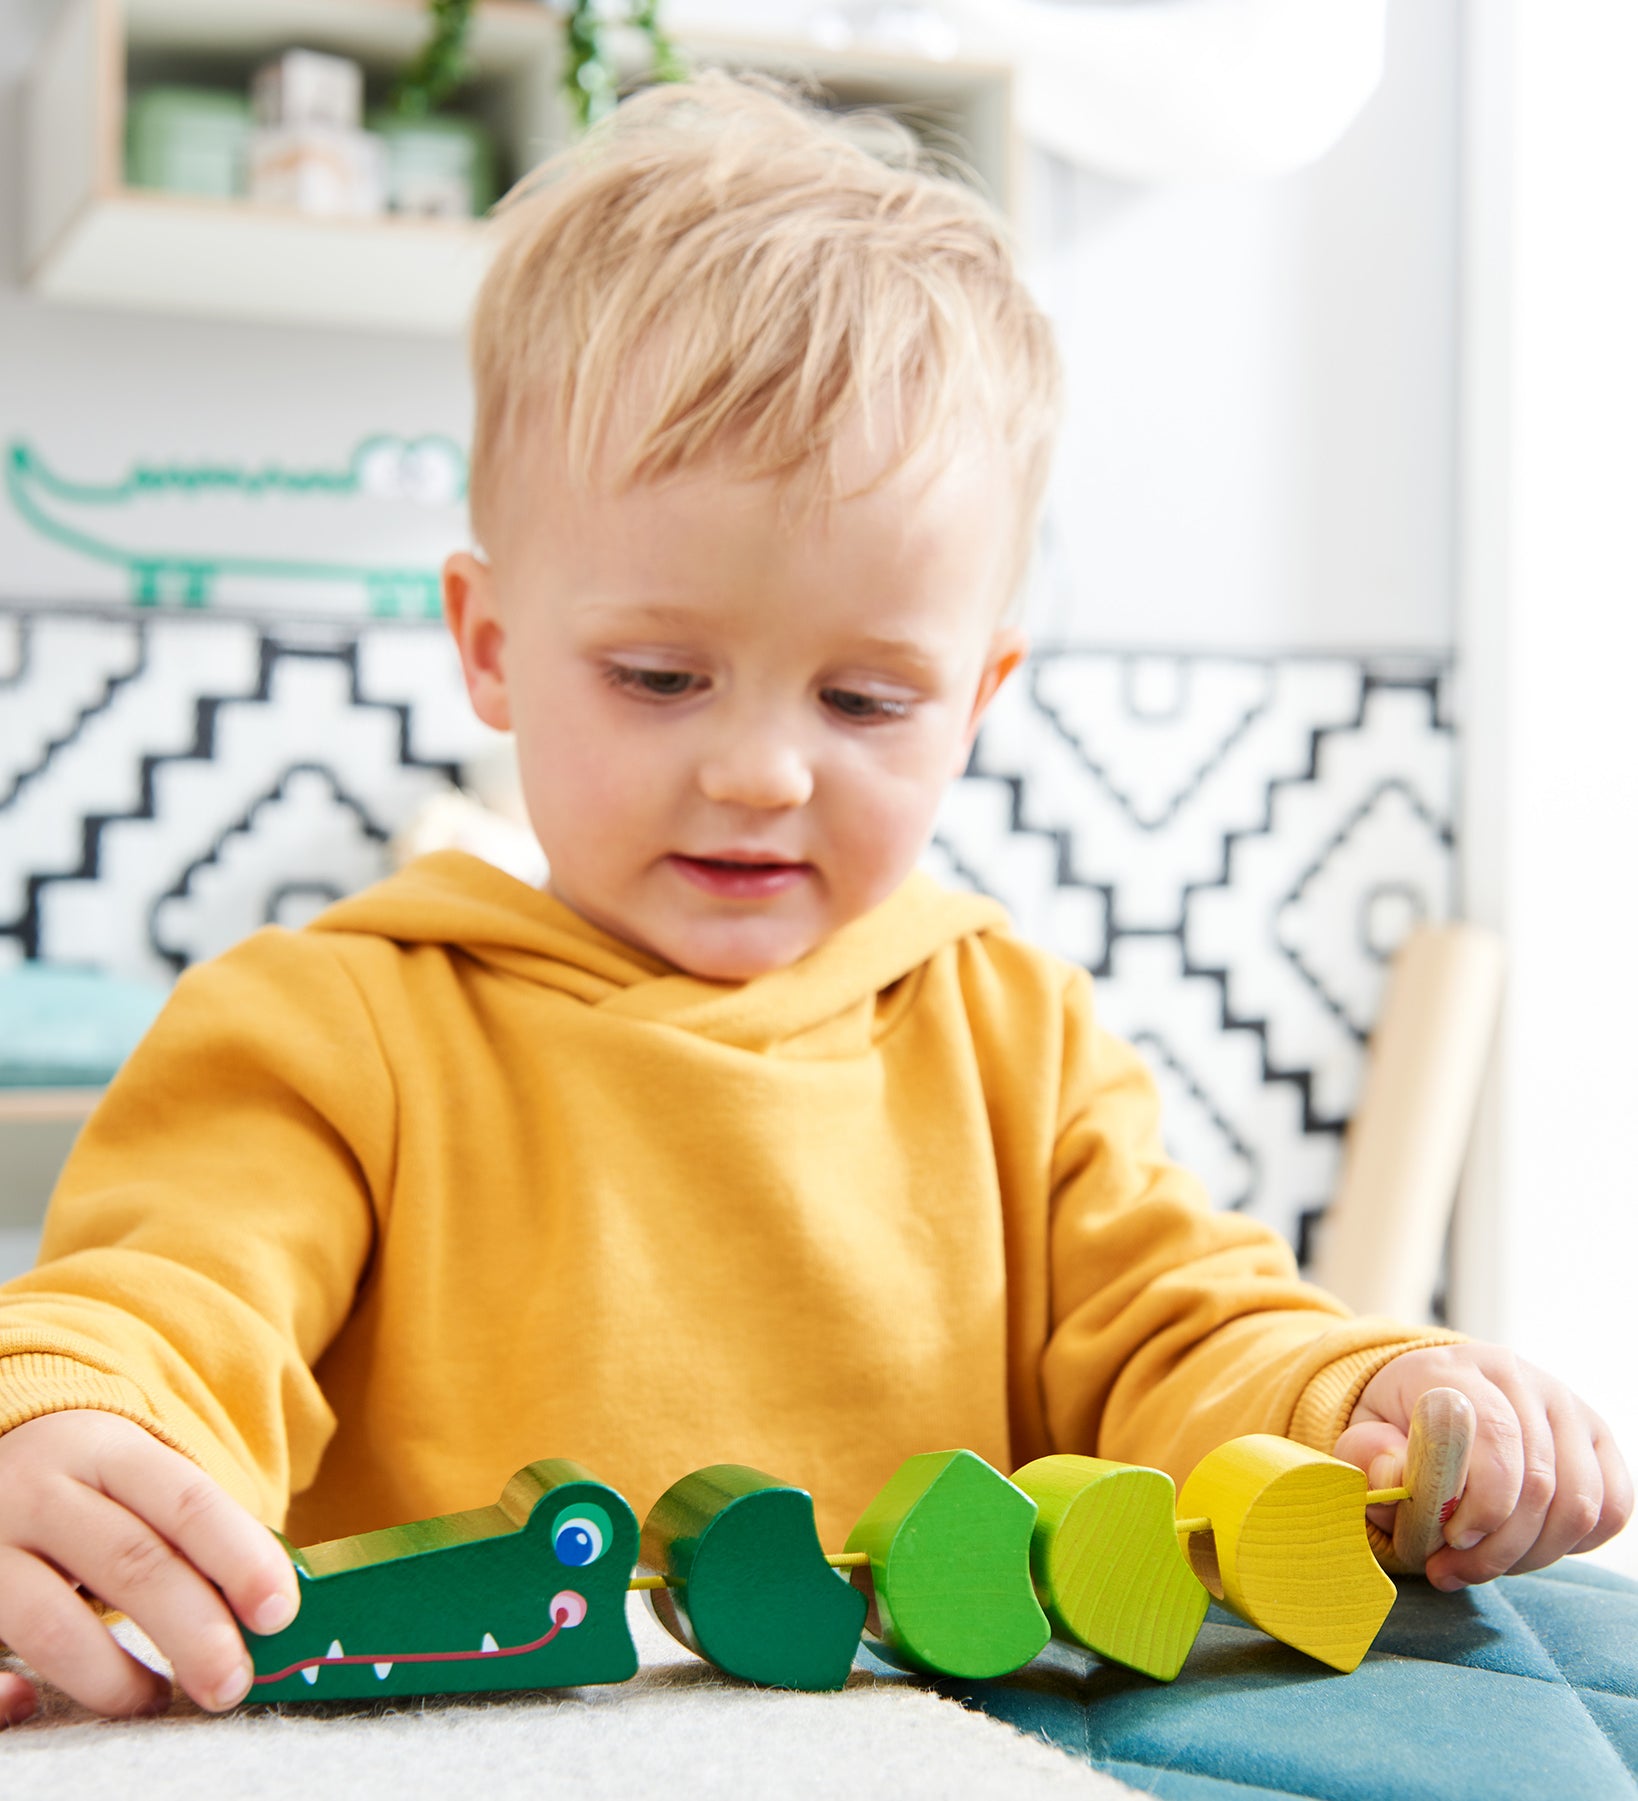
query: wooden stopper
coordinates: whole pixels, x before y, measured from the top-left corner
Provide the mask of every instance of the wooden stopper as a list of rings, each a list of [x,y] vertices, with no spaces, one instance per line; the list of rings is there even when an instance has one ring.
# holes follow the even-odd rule
[[[853,1578],[872,1598],[865,1630],[889,1660],[923,1671],[968,1679],[1002,1676],[1030,1661],[1048,1643],[1051,1628],[1035,1597],[1030,1573],[1030,1544],[1037,1506],[1030,1496],[969,1450],[911,1456],[868,1506],[847,1540],[846,1550],[869,1552],[870,1563]]]
[[[665,1492],[650,1511],[641,1534],[642,1557],[665,1581],[645,1593],[652,1612],[675,1638],[725,1672],[760,1684],[801,1690],[835,1690],[845,1684],[865,1621],[867,1598],[828,1564],[819,1543],[810,1493],[745,1466],[719,1464],[691,1473]]]
[[[1393,1574],[1423,1575],[1428,1558],[1445,1545],[1444,1527],[1463,1491],[1476,1425],[1475,1411],[1465,1394],[1448,1387],[1427,1390],[1415,1404],[1408,1437],[1404,1486],[1410,1497],[1397,1503],[1391,1540],[1373,1527],[1368,1535],[1380,1565]]]
[[[1178,1543],[1173,1481],[1161,1471],[1066,1453],[1039,1459],[1016,1471],[1011,1480],[1037,1503],[1038,1512],[1031,1540],[1031,1567],[1036,1589],[1054,1630],[1106,1658],[1166,1682],[1175,1677],[1197,1637],[1208,1603],[1208,1592],[1192,1572]]]
[[[1393,1605],[1397,1590],[1373,1557],[1365,1531],[1366,1477],[1358,1468],[1273,1435],[1251,1435],[1228,1442],[1205,1457],[1185,1482],[1178,1502],[1181,1515],[1210,1517],[1213,1531],[1188,1537],[1190,1560],[1204,1584],[1238,1614],[1269,1635],[1344,1672],[1357,1668]]]

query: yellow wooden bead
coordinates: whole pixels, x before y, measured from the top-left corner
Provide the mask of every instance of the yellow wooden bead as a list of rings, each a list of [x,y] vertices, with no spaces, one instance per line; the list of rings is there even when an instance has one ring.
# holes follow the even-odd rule
[[[1063,1453],[1036,1460],[1015,1472],[1011,1480],[1035,1500],[1039,1509],[1031,1543],[1031,1568],[1039,1597],[1055,1630],[1106,1658],[1167,1682],[1176,1676],[1197,1636],[1208,1604],[1207,1592],[1184,1560],[1175,1529],[1175,1491],[1170,1478],[1160,1471]]]
[[[1180,1517],[1210,1516],[1212,1531],[1189,1536],[1190,1561],[1213,1594],[1262,1631],[1344,1672],[1353,1670],[1364,1657],[1396,1599],[1395,1585],[1376,1563],[1365,1534],[1366,1476],[1353,1466],[1276,1436],[1253,1435],[1231,1441],[1206,1456],[1184,1483],[1177,1506]]]

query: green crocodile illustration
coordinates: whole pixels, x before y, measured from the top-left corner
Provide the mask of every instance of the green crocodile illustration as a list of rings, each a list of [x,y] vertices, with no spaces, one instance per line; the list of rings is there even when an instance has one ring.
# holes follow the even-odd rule
[[[378,433],[361,441],[342,469],[136,464],[123,480],[106,483],[75,482],[55,473],[28,443],[12,441],[5,456],[5,484],[13,507],[33,531],[79,554],[126,571],[131,599],[143,607],[169,603],[198,608],[225,600],[288,599],[293,583],[318,604],[353,609],[361,599],[371,615],[435,616],[439,610],[441,558],[460,541],[459,507],[466,490],[466,459],[458,443],[439,434],[409,440]],[[347,554],[340,547],[372,542],[394,546],[394,561],[378,563]]]
[[[300,1611],[291,1626],[267,1636],[243,1631],[256,1670],[248,1704],[526,1689],[624,1682],[636,1674],[639,1662],[626,1618],[626,1593],[639,1548],[636,1519],[625,1499],[572,1459],[546,1459],[519,1469],[493,1505],[288,1551],[299,1575]]]

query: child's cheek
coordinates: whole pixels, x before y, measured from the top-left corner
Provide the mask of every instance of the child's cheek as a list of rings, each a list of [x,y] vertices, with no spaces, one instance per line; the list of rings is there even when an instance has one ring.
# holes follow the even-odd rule
[[[933,766],[918,757],[905,768],[876,766],[866,780],[853,783],[826,811],[827,834],[837,846],[855,881],[870,888],[869,904],[886,897],[908,873],[927,846],[946,784]]]

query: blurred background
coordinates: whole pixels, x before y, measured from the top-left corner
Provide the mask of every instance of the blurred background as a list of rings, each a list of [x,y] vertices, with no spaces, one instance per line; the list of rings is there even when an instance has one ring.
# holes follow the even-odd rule
[[[1444,1318],[1562,1373],[1638,1447],[1638,1384],[1625,1328],[1638,1267],[1632,1152],[1632,821],[1638,275],[1633,249],[1638,18],[1601,0],[955,0],[903,5],[734,0],[564,6],[497,0],[0,0],[0,1276],[28,1263],[51,1180],[81,1118],[180,970],[267,922],[295,925],[417,850],[455,842],[538,881],[540,856],[518,819],[506,747],[471,720],[437,616],[439,561],[466,541],[464,314],[486,254],[481,214],[505,186],[642,81],[713,63],[804,79],[837,109],[893,108],[1004,212],[1066,355],[1071,406],[1028,600],[1036,656],[999,701],[927,859],[942,879],[998,894],[1027,933],[1094,971],[1105,1021],[1142,1045],[1163,1084],[1171,1148],[1203,1173],[1217,1202],[1268,1218],[1356,1305]]]

